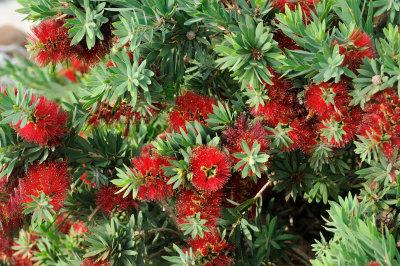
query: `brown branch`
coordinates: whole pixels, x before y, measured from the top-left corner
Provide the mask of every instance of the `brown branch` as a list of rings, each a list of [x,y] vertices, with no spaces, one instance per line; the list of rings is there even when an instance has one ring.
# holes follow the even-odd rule
[[[311,259],[311,257],[307,255],[307,254],[298,248],[292,248],[288,250],[289,252],[289,254],[290,252],[293,258],[294,256],[297,260],[301,261],[304,265],[311,265],[310,261]]]
[[[97,206],[93,211],[88,218],[88,219],[90,222],[93,217],[97,212],[100,208],[100,206]]]
[[[135,233],[136,237],[132,240],[135,241],[136,241],[144,237],[145,236],[147,236],[163,232],[167,232],[173,234],[177,237],[181,238],[182,234],[179,232],[169,228],[154,228],[156,229],[151,229],[147,231],[141,230],[143,231],[136,231]]]
[[[255,203],[257,200],[257,199],[261,197],[263,192],[268,188],[266,187],[268,187],[273,184],[271,181],[268,181],[258,192],[258,193],[252,198],[256,200]],[[237,222],[232,225],[232,229],[228,237],[229,238],[231,238],[233,234],[234,230],[239,223],[239,220],[242,218],[240,217]],[[250,210],[250,207],[249,208]]]
[[[268,187],[273,184],[272,183],[270,180],[258,191],[258,192],[254,197],[254,199],[256,199],[260,198],[262,194],[266,189]]]
[[[160,250],[156,252],[149,255],[148,257],[144,258],[145,263],[146,261],[150,261],[154,258],[158,257],[166,251],[164,249],[160,249]]]
[[[179,225],[178,220],[173,210],[170,206],[166,201],[165,199],[164,199],[160,201],[160,202],[163,208],[163,211],[166,211],[170,219],[176,228],[180,230],[180,226]],[[181,230],[180,232],[179,230],[180,234],[182,234]]]

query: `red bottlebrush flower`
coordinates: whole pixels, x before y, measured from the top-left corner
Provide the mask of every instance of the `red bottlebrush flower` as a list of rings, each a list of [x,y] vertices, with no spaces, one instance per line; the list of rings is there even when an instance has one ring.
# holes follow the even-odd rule
[[[173,192],[172,185],[167,184],[169,177],[165,176],[165,172],[162,168],[169,165],[168,159],[159,156],[143,155],[139,157],[132,159],[133,172],[137,180],[140,184],[138,193],[137,198],[142,201],[148,201],[161,200],[172,196]]]
[[[58,72],[58,74],[63,76],[69,80],[75,83],[79,82],[78,81],[77,77],[73,69],[69,69],[66,68],[62,69]]]
[[[308,108],[314,113],[318,115],[321,120],[327,119],[335,112],[335,108],[340,110],[344,107],[347,108],[348,102],[343,100],[348,97],[347,90],[346,86],[342,83],[329,84],[324,82],[317,85],[313,84],[309,85],[306,91],[305,96],[305,101]]]
[[[116,104],[108,104],[104,101],[105,102],[99,102],[98,105],[94,111],[92,111],[92,114],[88,121],[89,124],[92,124],[96,126],[99,124],[100,120],[105,120],[103,121],[107,124],[111,124],[117,122],[119,122],[122,116],[131,116],[132,108],[132,106],[128,105],[128,103],[124,101]]]
[[[190,169],[193,174],[192,181],[193,186],[197,189],[203,191],[213,192],[218,190],[222,188],[229,178],[231,176],[229,160],[223,151],[215,147],[211,146],[200,146],[193,151],[193,156],[190,163]]]
[[[89,67],[82,62],[81,60],[77,59],[74,57],[71,61],[70,65],[69,66],[62,69],[58,72],[59,74],[64,76],[69,80],[76,83],[78,81],[77,78],[77,73],[81,76],[89,70]]]
[[[317,136],[314,125],[309,121],[304,118],[296,118],[291,124],[290,122],[290,127],[292,130],[288,132],[288,137],[294,142],[290,144],[291,148],[286,150],[294,150],[299,149],[306,153],[310,151],[313,146],[317,144],[316,140]]]
[[[365,265],[368,266],[380,266],[382,265],[378,262],[369,262]]]
[[[278,43],[279,48],[283,51],[285,51],[285,49],[292,50],[304,50],[301,46],[297,45],[297,43],[292,39],[286,35],[279,29],[278,29],[276,33],[273,35],[273,39]]]
[[[386,89],[386,90],[379,92],[372,96],[371,100],[365,105],[364,113],[359,131],[361,135],[369,139],[371,137],[373,142],[378,142],[383,152],[388,159],[392,158],[395,153],[395,149],[400,149],[400,101],[399,97],[394,89]]]
[[[61,109],[57,103],[53,101],[48,101],[45,97],[41,96],[37,99],[40,101],[33,111],[32,118],[30,118],[25,126],[21,128],[21,121],[16,125],[13,126],[17,128],[17,132],[21,135],[20,136],[29,142],[33,142],[39,145],[44,146],[49,145],[53,146],[60,145],[62,137],[68,132],[66,126],[69,116],[67,112]]]
[[[342,44],[336,41],[332,44],[339,44],[339,53],[345,56],[344,60],[342,64],[343,66],[347,66],[350,70],[355,71],[359,68],[362,63],[362,59],[366,57],[371,58],[377,57],[376,56],[372,39],[368,35],[368,34],[363,31],[359,29],[355,29],[351,34],[348,39],[346,43]]]
[[[58,229],[59,231],[64,234],[68,234],[70,230],[71,226],[72,219],[67,219],[67,215],[65,214],[61,214],[63,215],[58,216],[56,220],[56,225],[57,223]]]
[[[0,222],[1,226],[0,231],[0,235],[3,234],[7,235],[19,229],[22,225],[24,220],[24,216],[22,213],[23,209],[21,205],[22,203],[22,196],[21,183],[16,188],[11,180],[14,177],[10,176],[9,178],[9,182],[7,182],[7,178],[3,177],[0,181],[0,196],[1,194],[0,203]]]
[[[193,251],[198,259],[198,263],[202,265],[208,265],[212,266],[213,265],[220,266],[231,265],[232,259],[225,254],[234,249],[234,246],[228,244],[225,240],[221,240],[217,232],[205,232],[204,238],[198,237],[194,239],[189,239],[189,245],[192,247]]]
[[[185,122],[188,122],[196,120],[202,124],[206,124],[206,119],[208,119],[208,115],[213,113],[213,109],[212,105],[217,105],[216,99],[200,95],[190,91],[182,95],[177,97],[176,102],[176,109],[169,113],[168,122],[171,131],[178,131],[181,127],[186,130]]]
[[[268,153],[269,149],[270,140],[267,138],[268,134],[261,122],[257,121],[251,126],[250,121],[246,119],[244,115],[241,115],[235,122],[233,127],[228,127],[223,133],[222,131],[222,136],[225,141],[224,147],[227,148],[231,156],[230,157],[234,164],[238,163],[241,160],[231,155],[235,153],[246,153],[241,146],[242,140],[246,141],[249,147],[252,147],[256,140],[260,147],[260,152]],[[253,175],[252,171],[250,171],[249,176]],[[243,169],[245,167],[243,166],[237,170]]]
[[[72,50],[77,59],[81,60],[85,65],[92,66],[96,65],[100,60],[105,57],[105,55],[109,53],[113,45],[113,35],[111,31],[111,28],[109,23],[103,25],[100,29],[103,35],[104,39],[102,40],[96,40],[95,46],[90,49],[87,46],[86,42],[83,40],[78,44],[71,47],[71,51]]]
[[[89,228],[86,227],[86,223],[81,221],[75,221],[72,225],[72,227],[75,232],[75,233],[79,234],[83,234],[89,232],[90,232]]]
[[[279,8],[281,12],[285,13],[285,6],[287,5],[290,10],[295,11],[296,7],[300,6],[305,15],[310,16],[311,12],[314,8],[315,4],[321,0],[273,0],[272,4],[274,8]]]
[[[34,264],[34,261],[30,259],[32,259],[34,252],[38,252],[39,250],[37,246],[37,240],[40,236],[24,231],[24,236],[26,239],[26,243],[25,241],[23,248],[24,252],[22,253],[16,254],[16,252],[14,252],[13,257],[13,265],[24,266],[30,266]],[[13,250],[18,250],[20,245],[19,243],[15,242],[13,244]],[[26,246],[25,243],[27,244]]]
[[[63,205],[63,203],[67,196],[67,192],[70,187],[70,179],[69,181],[67,166],[68,168],[67,162],[63,161],[47,161],[39,165],[38,163],[29,166],[26,176],[23,182],[23,203],[28,203],[33,201],[33,199],[27,196],[31,195],[38,197],[41,191],[47,196],[53,200],[49,202],[53,207],[54,211],[58,211]]]
[[[67,37],[69,36],[67,28],[63,27],[65,23],[65,19],[55,19],[51,18],[41,22],[41,24],[37,26],[32,28],[33,35],[28,36],[30,44],[29,49],[34,51],[34,58],[37,62],[39,64],[43,66],[51,63],[56,64],[69,58],[72,53],[70,47],[70,42],[71,40]]]
[[[224,197],[223,193],[219,191],[211,193],[209,192],[198,192],[194,190],[183,189],[179,193],[177,198],[176,211],[177,216],[180,224],[187,223],[184,219],[188,217],[195,217],[197,213],[200,213],[200,219],[204,219],[208,221],[205,225],[208,229],[212,230],[216,228],[217,222],[220,216],[221,208],[222,201]]]
[[[322,135],[321,138],[322,140],[329,143],[332,147],[342,147],[354,140],[356,134],[358,130],[358,124],[362,118],[362,112],[360,108],[356,107],[347,113],[343,114],[334,113],[331,118],[324,121],[328,122],[332,118],[334,121],[339,122],[340,129],[344,131],[341,142],[336,141],[334,137],[328,139]],[[320,130],[328,127],[321,123],[320,126]]]
[[[98,206],[103,210],[111,214],[116,207],[118,211],[126,210],[132,207],[132,206],[136,208],[137,204],[130,194],[124,198],[122,193],[115,194],[121,189],[113,185],[106,186],[102,185],[96,195],[96,205]]]
[[[296,95],[291,91],[292,83],[281,78],[280,74],[275,72],[271,67],[267,67],[270,72],[272,76],[271,79],[273,85],[263,82],[264,90],[267,91],[268,100],[264,102],[264,105],[254,106],[251,112],[256,116],[262,116],[264,120],[267,124],[271,126],[275,126],[279,123],[287,124],[290,121],[296,117]],[[249,86],[248,89],[253,91],[253,88]]]
[[[5,235],[0,233],[0,261],[12,260],[13,252],[14,252],[12,249],[13,242],[14,242],[12,237],[9,237]]]

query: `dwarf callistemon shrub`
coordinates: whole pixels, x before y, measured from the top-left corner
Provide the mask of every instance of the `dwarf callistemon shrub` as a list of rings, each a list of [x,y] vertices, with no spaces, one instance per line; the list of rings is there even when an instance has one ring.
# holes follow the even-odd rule
[[[134,0],[62,0],[19,0],[21,13],[33,24],[26,41],[29,58],[18,56],[0,63],[0,265],[262,265],[400,265],[400,94],[400,62],[399,1],[347,0]]]

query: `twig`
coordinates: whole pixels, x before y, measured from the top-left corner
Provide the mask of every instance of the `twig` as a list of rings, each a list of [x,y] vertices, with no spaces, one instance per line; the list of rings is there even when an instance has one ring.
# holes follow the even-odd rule
[[[291,250],[297,255],[298,259],[302,261],[305,265],[311,265],[311,263],[309,262],[311,259],[312,258],[305,253],[305,252],[298,248],[292,248]]]
[[[266,190],[266,188],[272,184],[271,180],[270,182],[269,180],[258,192],[254,197],[254,199],[259,199],[257,198],[261,197],[262,193]]]
[[[160,250],[156,252],[151,254],[144,258],[145,263],[146,261],[150,261],[152,259],[156,257],[158,257],[166,251],[164,249],[160,249]],[[173,246],[171,245],[167,247],[169,248],[170,250]]]
[[[258,193],[252,198],[256,200],[261,197],[262,193],[266,190],[266,188],[273,184],[271,181],[268,181],[258,192]],[[230,233],[228,238],[231,238],[233,234],[235,227],[239,224],[239,220],[242,218],[240,217],[237,222],[232,225],[232,229]],[[250,208],[251,207],[247,208],[250,209]]]
[[[182,234],[172,229],[168,228],[154,228],[156,229],[151,229],[147,231],[141,230],[143,231],[136,231],[135,233],[136,237],[132,240],[135,241],[136,241],[142,238],[146,235],[151,235],[156,234],[162,232],[168,232],[175,235],[176,236],[180,238],[181,238]]]
[[[163,208],[163,211],[166,211],[170,219],[176,228],[180,230],[180,226],[179,225],[178,220],[174,212],[165,199],[164,199],[160,201],[160,202]]]
[[[88,219],[90,222],[93,217],[97,212],[100,208],[100,206],[97,206],[93,211],[88,218]]]

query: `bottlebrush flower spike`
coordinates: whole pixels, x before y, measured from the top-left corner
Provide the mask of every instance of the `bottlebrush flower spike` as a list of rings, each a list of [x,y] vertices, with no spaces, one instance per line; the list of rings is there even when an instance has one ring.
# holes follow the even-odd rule
[[[68,176],[68,172],[67,168],[68,166],[66,161],[47,161],[39,165],[38,163],[29,166],[26,176],[23,181],[23,203],[28,203],[34,200],[28,196],[31,195],[38,197],[41,191],[48,197],[53,200],[49,202],[53,207],[54,211],[58,211],[63,205],[65,199],[66,199],[68,190],[70,187],[70,181]]]
[[[81,76],[89,70],[89,67],[86,65],[80,60],[74,57],[71,61],[69,66],[62,69],[57,73],[64,76],[67,78],[67,79],[73,82],[78,82],[77,75],[78,73],[80,77]]]
[[[342,83],[338,83],[330,84],[324,82],[319,84],[313,84],[309,85],[306,91],[305,96],[305,101],[308,109],[319,116],[321,120],[327,119],[335,112],[335,108],[338,109],[338,108],[347,107],[348,102],[343,101],[343,97],[344,98],[348,97],[347,90],[346,86]]]
[[[224,266],[229,265],[233,260],[226,255],[229,251],[234,249],[234,246],[228,244],[225,240],[221,240],[219,236],[218,232],[212,232],[208,233],[206,231],[203,238],[198,237],[194,239],[189,239],[189,245],[191,246],[196,257],[198,257],[198,261],[197,261],[199,265],[216,266]]]
[[[386,90],[376,93],[366,105],[364,110],[364,114],[361,125],[359,129],[360,134],[364,137],[370,139],[375,142],[378,142],[384,153],[387,158],[392,158],[396,148],[400,149],[400,99],[395,90],[393,89],[386,89]]]
[[[317,144],[316,138],[317,138],[316,130],[316,126],[305,118],[297,118],[289,124],[291,129],[288,133],[289,138],[293,141],[290,145],[290,149],[283,149],[288,151],[293,150],[299,149],[306,153],[310,151],[313,146]]]
[[[231,175],[230,170],[230,165],[229,160],[223,151],[213,146],[200,146],[193,151],[193,156],[190,162],[190,169],[193,174],[191,182],[195,188],[201,191],[213,192],[218,190],[222,188],[227,181]]]
[[[55,146],[60,145],[62,137],[68,132],[66,126],[69,116],[67,112],[61,109],[57,103],[53,101],[48,101],[45,97],[41,96],[36,99],[41,100],[35,108],[32,115],[28,120],[27,124],[23,127],[20,127],[22,120],[16,125],[14,125],[22,138],[29,142],[33,142],[41,146],[47,146],[45,145]]]
[[[360,29],[355,29],[351,34],[348,39],[346,43],[342,44],[336,41],[335,40],[334,44],[339,44],[339,52],[341,55],[345,55],[342,65],[347,67],[354,72],[355,71],[360,68],[360,66],[362,63],[362,59],[366,57],[371,58],[376,57],[376,53],[374,47],[373,41],[368,35],[368,34]]]
[[[107,186],[102,185],[99,190],[96,194],[96,205],[100,207],[103,210],[111,214],[114,209],[116,209],[119,211],[127,210],[133,206],[136,208],[137,204],[133,198],[129,195],[123,198],[123,193],[116,194],[119,190],[119,188],[111,184]]]
[[[264,87],[263,89],[266,93],[268,99],[260,104],[257,104],[253,102],[250,102],[251,112],[256,116],[262,116],[264,120],[267,124],[275,127],[280,122],[286,124],[290,121],[296,117],[296,96],[291,90],[293,86],[291,82],[283,79],[280,74],[275,72],[271,67],[267,67],[271,74],[271,79],[272,85],[267,83],[263,82]],[[254,88],[248,86],[248,90],[254,90]]]
[[[85,65],[92,66],[96,65],[101,59],[105,57],[105,55],[109,53],[113,45],[114,40],[113,39],[113,35],[111,31],[111,27],[110,23],[105,23],[100,29],[103,35],[104,39],[102,40],[97,40],[94,46],[90,50],[87,46],[86,42],[82,40],[78,44],[71,47],[71,50],[76,58],[82,61]]]
[[[283,33],[282,30],[278,29],[276,33],[274,34],[273,38],[278,44],[279,48],[283,51],[285,51],[285,49],[292,50],[304,50],[301,46],[297,45],[295,41]]]
[[[252,125],[250,125],[250,121],[246,119],[244,115],[241,115],[235,122],[233,127],[228,127],[222,134],[223,138],[225,141],[224,147],[225,147],[229,150],[231,160],[236,164],[241,160],[231,154],[238,153],[245,153],[242,146],[242,141],[247,142],[248,146],[253,146],[256,140],[259,146],[260,144],[260,148],[259,152],[266,153],[269,151],[270,140],[267,138],[268,134],[265,128],[261,123],[262,122],[257,121]],[[246,166],[242,165],[239,169],[240,171]],[[250,170],[249,175],[254,175]]]
[[[344,115],[340,115],[336,113],[333,114],[331,118],[323,121],[320,125],[321,139],[329,144],[334,147],[342,147],[349,143],[354,139],[358,129],[358,124],[362,117],[362,112],[360,108],[356,107]]]
[[[199,95],[193,92],[188,91],[183,95],[177,97],[176,102],[176,109],[169,113],[168,122],[171,131],[178,131],[181,127],[186,130],[185,123],[196,120],[205,125],[208,118],[208,115],[213,113],[212,105],[217,105],[215,98],[210,98],[206,96]]]
[[[279,8],[281,12],[285,13],[285,6],[287,5],[290,10],[293,11],[297,8],[296,7],[300,6],[303,12],[308,16],[310,16],[311,12],[314,8],[315,4],[319,2],[321,0],[273,0],[271,5],[275,8]]]
[[[3,234],[0,233],[0,259],[4,261],[5,259],[10,260],[12,259],[13,253],[14,252],[12,248],[13,242],[13,237],[8,237],[7,235]]]
[[[148,201],[161,200],[172,196],[173,192],[172,185],[167,184],[170,178],[165,175],[165,171],[162,168],[170,165],[167,159],[156,155],[152,156],[147,154],[145,154],[137,158],[132,159],[133,172],[139,185],[139,188],[137,198],[143,201]]]
[[[205,225],[208,229],[212,230],[216,228],[217,222],[220,216],[221,208],[222,201],[224,197],[223,193],[219,191],[211,193],[209,192],[198,192],[192,189],[184,189],[179,192],[177,197],[176,212],[177,217],[180,224],[187,223],[184,219],[188,217],[195,217],[196,213],[200,213],[200,219],[204,219],[208,221]]]
[[[57,19],[51,18],[41,22],[42,23],[32,29],[32,35],[28,36],[29,45],[28,49],[33,50],[33,57],[37,63],[43,66],[50,64],[56,64],[61,62],[71,57],[72,53],[70,44],[71,40],[67,37],[69,36],[67,28],[63,27],[65,23],[65,19]]]

